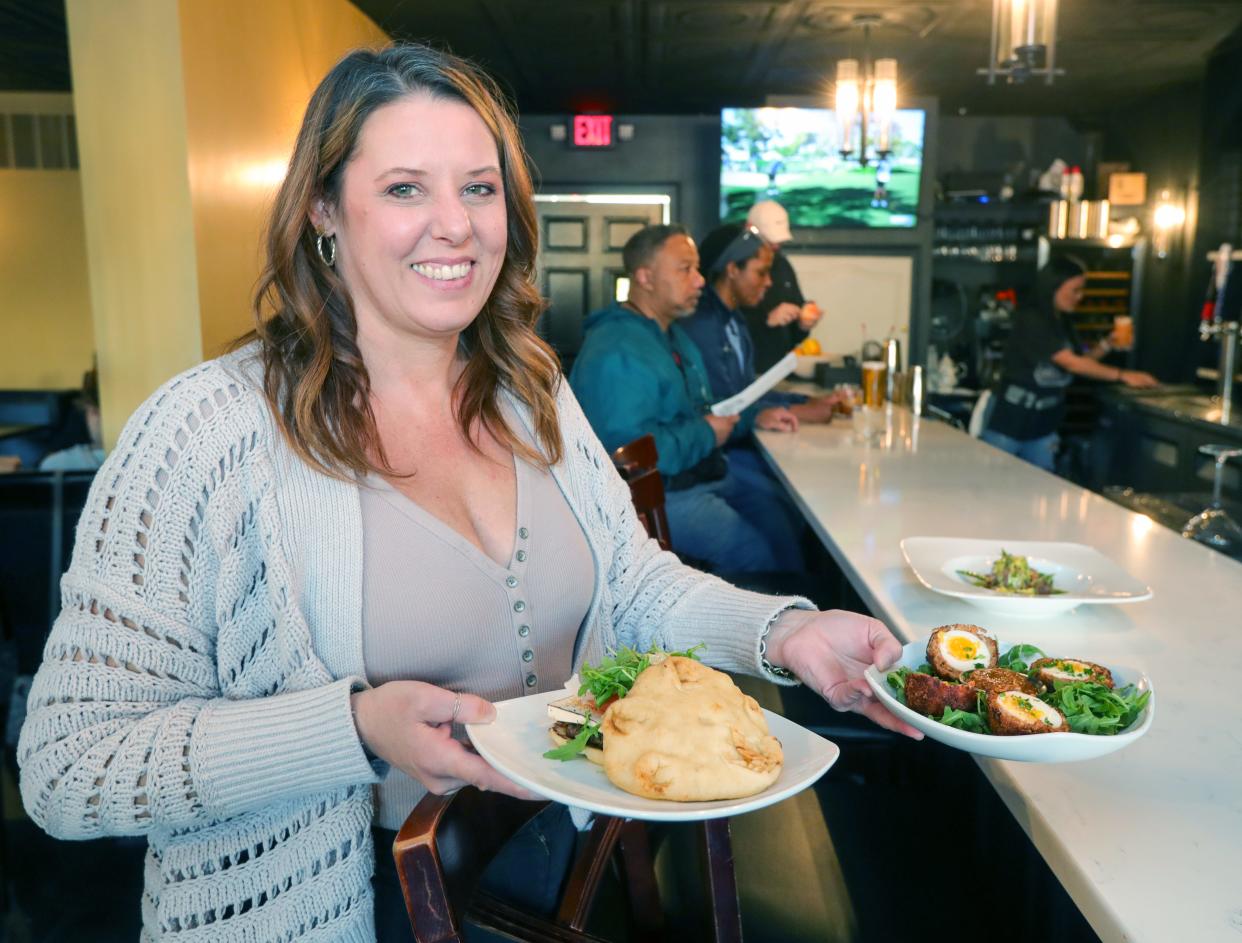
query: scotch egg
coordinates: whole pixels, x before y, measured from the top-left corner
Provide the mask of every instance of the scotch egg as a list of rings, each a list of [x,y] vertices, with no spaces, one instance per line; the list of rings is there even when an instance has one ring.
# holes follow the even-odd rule
[[[948,680],[961,680],[964,673],[983,668],[991,668],[997,666],[998,656],[997,643],[981,627],[965,624],[941,626],[933,631],[928,641],[927,658],[937,675]]]
[[[1062,715],[1054,708],[1037,697],[1018,690],[1012,690],[999,693],[992,693],[987,696],[988,722],[992,733],[996,735],[1015,735],[1065,732],[1068,728]]]
[[[1049,690],[1053,689],[1056,682],[1092,682],[1111,689],[1115,686],[1110,671],[1100,665],[1075,659],[1051,658],[1042,658],[1033,662],[1030,667],[1030,672]]]
[[[1016,690],[1029,695],[1038,695],[1041,689],[1028,677],[1013,670],[998,667],[974,670],[965,680],[965,685],[980,691],[999,693]]]

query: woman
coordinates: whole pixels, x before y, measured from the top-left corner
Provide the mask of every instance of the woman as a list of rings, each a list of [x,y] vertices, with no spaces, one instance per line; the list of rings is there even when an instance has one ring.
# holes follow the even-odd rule
[[[1085,290],[1086,267],[1071,255],[1054,256],[1037,276],[1036,306],[1018,308],[1006,348],[1000,383],[993,392],[981,436],[984,441],[1051,472],[1059,442],[1057,431],[1065,412],[1066,390],[1075,375],[1135,387],[1152,387],[1158,382],[1148,373],[1103,364],[1098,362],[1115,347],[1111,339],[1104,339],[1082,354],[1076,353],[1075,332],[1067,317],[1079,306]]]
[[[831,704],[910,732],[867,695],[861,670],[896,659],[899,645],[879,623],[846,613],[810,613],[806,601],[749,594],[683,567],[644,536],[621,483],[561,378],[554,356],[533,331],[541,303],[532,284],[537,243],[530,179],[514,122],[491,81],[461,60],[417,45],[353,52],[334,67],[313,95],[273,211],[251,342],[170,381],[134,414],[95,483],[63,587],[64,603],[34,683],[19,747],[24,802],[33,819],[56,836],[148,835],[143,939],[270,940],[376,940],[373,827],[391,830],[425,791],[444,793],[465,785],[527,795],[452,736],[454,724],[490,722],[492,700],[559,687],[574,668],[618,645],[706,645],[710,662],[780,680],[784,668],[825,694]],[[402,925],[400,896],[389,884],[380,894],[381,925]]]

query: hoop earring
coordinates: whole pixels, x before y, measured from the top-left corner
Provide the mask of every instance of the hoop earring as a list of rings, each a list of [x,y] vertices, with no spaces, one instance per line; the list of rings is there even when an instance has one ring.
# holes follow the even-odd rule
[[[333,268],[336,256],[336,249],[335,236],[322,233],[317,236],[316,243],[316,250],[322,262],[329,268]]]

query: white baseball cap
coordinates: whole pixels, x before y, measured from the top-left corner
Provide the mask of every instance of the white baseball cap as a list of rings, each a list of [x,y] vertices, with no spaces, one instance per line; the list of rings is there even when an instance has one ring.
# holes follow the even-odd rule
[[[777,245],[791,241],[793,237],[790,229],[788,213],[780,204],[772,200],[765,200],[754,203],[748,213],[747,222],[757,228],[762,236],[770,243]]]

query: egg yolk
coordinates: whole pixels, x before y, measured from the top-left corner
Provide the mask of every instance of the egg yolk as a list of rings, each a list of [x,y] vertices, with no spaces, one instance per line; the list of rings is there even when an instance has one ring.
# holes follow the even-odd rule
[[[952,636],[947,641],[947,650],[951,657],[962,660],[968,660],[975,659],[979,652],[979,646],[977,642],[971,639],[958,636]]]
[[[1006,699],[1010,706],[1032,718],[1040,718],[1041,712],[1035,707],[1031,701],[1024,698],[1011,696]]]

